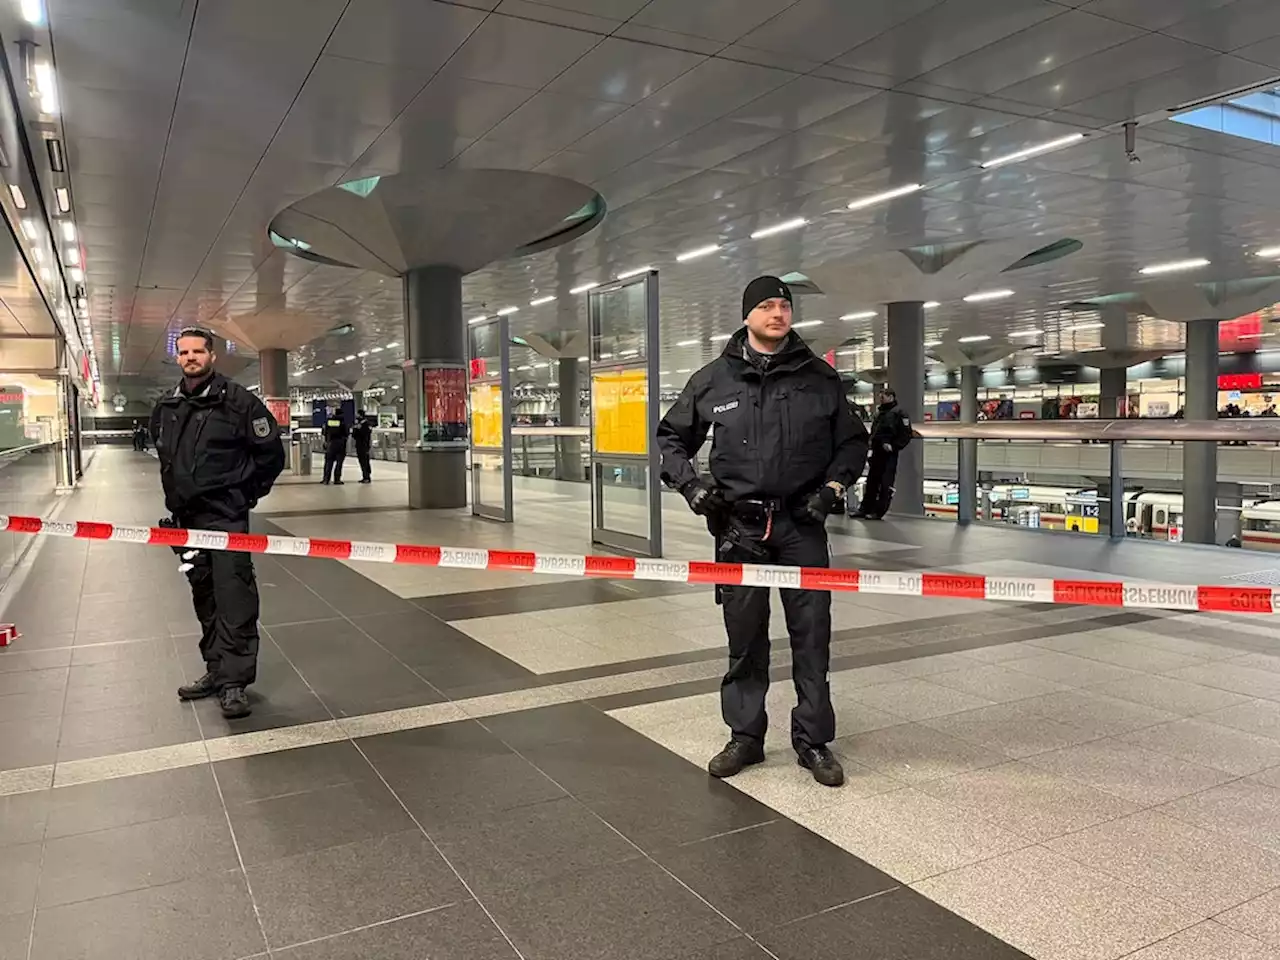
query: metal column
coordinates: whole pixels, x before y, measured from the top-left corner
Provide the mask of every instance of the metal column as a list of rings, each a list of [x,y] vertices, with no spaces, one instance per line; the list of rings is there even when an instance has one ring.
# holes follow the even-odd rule
[[[894,390],[900,408],[913,424],[919,423],[923,416],[923,399],[925,376],[924,320],[923,301],[892,303],[888,304],[887,323],[889,355],[888,360],[888,386]],[[917,437],[899,456],[892,512],[912,516],[924,516],[923,484],[924,474],[924,442]]]
[[[408,505],[414,509],[458,508],[467,504],[466,349],[462,311],[461,272],[450,266],[428,266],[411,271],[403,276],[406,336],[405,385],[405,446],[409,478]]]
[[[509,320],[504,316],[469,327],[471,384],[470,388],[471,504],[473,515],[501,522],[513,522],[513,485],[510,350]],[[493,483],[496,473],[500,483]]]
[[[577,357],[563,357],[558,360],[559,416],[561,426],[580,426],[580,367]],[[556,479],[564,481],[580,481],[582,477],[581,437],[561,436],[556,438]]]
[[[976,510],[978,475],[978,440],[970,438],[959,440],[957,479],[958,483],[958,523],[970,523],[976,518]],[[977,419],[977,396],[979,376],[979,367],[966,365],[961,368],[961,386],[960,421],[967,423],[975,423]],[[984,506],[983,519],[989,519],[986,508],[989,504]]]
[[[1217,443],[1213,441],[1188,441],[1183,444],[1183,491],[1184,513],[1183,539],[1187,542],[1209,544],[1216,543]],[[1190,421],[1212,421],[1217,419],[1218,320],[1198,320],[1187,323],[1185,420]]]

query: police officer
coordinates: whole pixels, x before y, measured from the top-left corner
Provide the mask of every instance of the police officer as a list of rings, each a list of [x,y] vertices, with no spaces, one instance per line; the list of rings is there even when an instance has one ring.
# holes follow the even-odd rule
[[[332,481],[335,485],[343,485],[342,474],[343,465],[346,457],[346,450],[349,428],[342,415],[340,408],[330,406],[322,434],[325,444],[325,458],[322,483],[326,485]]]
[[[151,431],[156,447],[167,508],[173,516],[166,525],[240,533],[249,531],[249,512],[270,490],[286,461],[276,422],[262,402],[238,384],[215,372],[212,335],[200,329],[183,329],[177,340],[177,355],[184,377],[172,394],[158,402],[151,416]],[[206,663],[206,675],[178,689],[180,699],[193,700],[218,695],[224,717],[241,718],[252,712],[244,689],[256,679],[259,601],[252,560],[246,552],[200,551],[184,554],[195,610],[202,629],[200,651]]]
[[[894,492],[894,485],[899,454],[912,440],[911,422],[897,406],[896,395],[890,387],[883,391],[871,428],[871,453],[864,495],[859,509],[853,516],[869,519],[880,519],[888,512]]]
[[[866,428],[851,415],[838,375],[792,331],[792,293],[783,281],[766,275],[749,283],[742,299],[744,326],[730,339],[720,357],[694,374],[658,427],[663,481],[682,492],[694,512],[704,517],[717,540],[717,559],[823,567],[830,565],[824,521],[864,467],[867,449]],[[768,588],[732,586],[717,589],[728,637],[729,666],[721,685],[722,716],[732,732],[730,742],[707,766],[712,777],[729,777],[764,759],[770,658]],[[799,761],[822,785],[839,786],[844,771],[827,746],[836,733],[829,687],[830,595],[827,591],[786,589],[781,591],[792,651],[793,680],[798,702],[791,715],[791,740]],[[691,462],[714,425],[709,480],[697,476]]]
[[[372,423],[370,418],[363,412],[357,415],[356,422],[352,430],[352,437],[354,441],[356,454],[362,473],[361,484],[371,483],[371,462],[370,457],[372,433]]]

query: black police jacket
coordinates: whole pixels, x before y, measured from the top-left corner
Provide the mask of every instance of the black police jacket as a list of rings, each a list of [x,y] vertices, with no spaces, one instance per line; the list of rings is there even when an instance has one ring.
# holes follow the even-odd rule
[[[880,404],[872,422],[871,437],[874,451],[884,453],[901,451],[911,442],[912,432],[909,420],[897,405],[896,401],[892,404]],[[892,447],[891,451],[883,450],[886,444]]]
[[[349,433],[349,428],[340,413],[327,419],[322,431],[326,444],[333,446],[346,443]]]
[[[155,406],[150,421],[161,469],[161,478],[168,510],[176,516],[211,514],[229,519],[241,519],[267,494],[285,465],[285,453],[276,421],[260,399],[236,383],[217,373],[193,396],[186,396],[179,387]]]
[[[656,439],[662,458],[662,479],[676,489],[697,478],[691,461],[705,441],[709,428],[714,425],[709,463],[711,476],[728,501],[768,497],[792,502],[833,480],[850,487],[861,474],[867,457],[868,439],[865,426],[851,414],[839,376],[827,363],[816,356],[796,333],[763,373],[745,355],[746,328],[729,340],[721,356],[695,373],[659,425]]]
[[[361,451],[365,452],[370,451],[372,435],[372,425],[367,419],[359,419],[352,429],[351,434],[357,451]]]

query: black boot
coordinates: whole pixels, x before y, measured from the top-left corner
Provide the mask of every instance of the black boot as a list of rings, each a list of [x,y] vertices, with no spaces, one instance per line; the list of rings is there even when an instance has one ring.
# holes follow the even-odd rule
[[[757,744],[739,740],[730,740],[724,749],[709,762],[708,771],[711,776],[720,779],[731,777],[739,773],[746,766],[763,762],[765,758],[763,747]]]
[[[814,779],[819,783],[826,786],[837,787],[844,783],[844,772],[839,762],[826,746],[806,748],[798,752],[797,759],[799,765],[808,769],[812,772]]]
[[[208,672],[199,679],[192,683],[178,687],[178,695],[181,700],[188,701],[206,698],[216,693],[215,679],[212,672]]]
[[[229,685],[220,692],[220,707],[225,718],[236,719],[246,717],[252,712],[245,690],[242,686]]]

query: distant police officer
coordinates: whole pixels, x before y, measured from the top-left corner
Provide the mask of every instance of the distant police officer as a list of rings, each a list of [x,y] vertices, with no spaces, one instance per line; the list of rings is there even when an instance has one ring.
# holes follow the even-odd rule
[[[871,453],[864,495],[860,508],[854,516],[880,520],[888,511],[893,497],[899,453],[911,442],[912,436],[910,421],[897,406],[896,395],[892,389],[886,388],[883,392],[871,428]]]
[[[860,474],[867,454],[866,428],[851,415],[838,375],[791,330],[792,293],[785,283],[767,275],[750,282],[743,296],[744,327],[731,338],[720,357],[693,375],[657,430],[664,482],[678,489],[717,537],[717,559],[732,562],[754,561],[818,567],[830,565],[824,521]],[[732,586],[718,589],[729,643],[729,667],[721,686],[722,715],[731,732],[731,741],[707,766],[712,777],[729,777],[764,759],[770,658],[768,588]],[[781,592],[792,650],[793,680],[799,702],[791,714],[791,740],[799,761],[821,783],[836,787],[843,782],[843,770],[826,745],[835,737],[835,719],[829,691],[830,595],[827,591],[786,589]],[[691,462],[714,424],[709,481],[699,478]]]
[[[177,354],[184,376],[172,394],[160,401],[151,415],[151,431],[156,447],[170,523],[181,527],[241,533],[248,532],[250,510],[269,492],[286,461],[276,421],[261,401],[239,385],[214,371],[213,336],[199,329],[183,329],[177,339]],[[200,651],[207,665],[204,677],[177,690],[181,700],[194,700],[218,694],[223,715],[235,719],[251,713],[245,689],[256,680],[259,599],[251,557],[243,552],[201,551],[184,555],[195,611],[202,628]]]
[[[343,485],[342,474],[343,465],[346,457],[349,428],[344,419],[340,408],[331,407],[322,432],[325,448],[325,458],[322,483],[328,485],[331,481],[336,485]]]
[[[361,484],[367,484],[371,482],[371,462],[370,458],[372,434],[372,421],[365,413],[359,413],[356,418],[356,422],[352,430],[352,438],[354,442],[356,455],[362,474]]]

